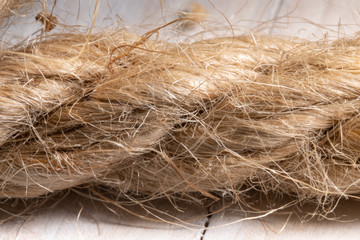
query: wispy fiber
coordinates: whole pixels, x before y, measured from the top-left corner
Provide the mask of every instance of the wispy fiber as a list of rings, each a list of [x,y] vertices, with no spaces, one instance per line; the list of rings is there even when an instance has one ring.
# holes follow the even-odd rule
[[[310,199],[323,203],[339,197],[356,197],[360,192],[359,148],[360,140],[360,38],[312,42],[296,39],[284,39],[268,36],[255,35],[205,40],[188,44],[174,44],[162,41],[147,40],[123,30],[106,30],[89,35],[78,33],[46,34],[42,39],[14,49],[0,52],[0,197],[34,197],[77,186],[99,186],[119,196],[131,195],[151,199],[169,196],[197,201],[206,198],[217,200],[224,196],[231,196],[240,202],[250,188],[266,194],[270,192],[294,197],[299,200]]]

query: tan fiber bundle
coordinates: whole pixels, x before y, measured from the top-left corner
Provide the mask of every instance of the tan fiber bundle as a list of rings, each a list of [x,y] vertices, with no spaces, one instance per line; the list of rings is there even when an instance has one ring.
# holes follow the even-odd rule
[[[130,195],[152,199],[172,196],[197,201],[205,197],[216,200],[229,195],[236,201],[243,198],[251,188],[261,192],[291,195],[299,200],[312,199],[321,203],[337,197],[356,197],[360,192],[359,178],[360,134],[360,38],[342,39],[333,42],[321,41],[316,42],[254,35],[205,40],[187,44],[150,40],[152,32],[140,37],[125,31],[107,29],[88,35],[84,33],[55,33],[44,35],[42,39],[14,49],[10,48],[0,52],[0,198],[30,198],[78,186],[97,187],[123,197]]]

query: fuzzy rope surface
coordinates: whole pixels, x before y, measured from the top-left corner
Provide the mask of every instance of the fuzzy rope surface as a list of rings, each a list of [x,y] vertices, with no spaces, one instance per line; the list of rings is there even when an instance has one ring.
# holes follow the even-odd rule
[[[241,199],[250,188],[266,193],[272,192],[294,196],[298,199],[314,199],[320,202],[339,196],[354,196],[360,193],[359,179],[360,107],[360,38],[312,42],[263,36],[244,36],[206,40],[188,44],[173,44],[161,41],[143,39],[127,31],[108,31],[92,34],[50,34],[36,42],[0,53],[0,197],[36,197],[56,191],[83,185],[100,186],[123,197],[129,194],[149,199],[172,196],[198,201],[205,197],[217,200],[222,196],[232,196],[234,200]]]

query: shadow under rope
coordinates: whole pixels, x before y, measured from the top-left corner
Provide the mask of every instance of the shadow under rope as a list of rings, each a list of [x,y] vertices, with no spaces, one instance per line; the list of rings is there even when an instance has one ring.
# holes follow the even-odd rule
[[[124,200],[117,201],[124,209],[113,204],[97,200],[86,191],[70,190],[55,195],[51,198],[42,198],[25,201],[20,199],[7,200],[0,205],[0,218],[7,221],[0,225],[0,232],[12,232],[26,234],[36,228],[36,235],[40,238],[56,226],[56,232],[74,232],[74,234],[89,234],[104,238],[112,231],[122,232],[131,231],[147,235],[151,233],[168,240],[170,232],[185,239],[196,239],[205,240],[221,234],[226,234],[236,237],[239,231],[248,234],[255,231],[264,232],[275,237],[284,232],[288,234],[311,227],[321,231],[342,231],[347,230],[355,232],[360,218],[360,202],[355,200],[340,200],[334,210],[326,215],[312,213],[320,210],[321,206],[309,203],[295,204],[267,215],[265,213],[280,207],[293,200],[283,197],[274,205],[270,203],[264,203],[258,195],[253,196],[253,209],[236,204],[231,204],[230,200],[204,205],[177,200],[161,199],[137,204]],[[331,210],[333,206],[322,210]]]

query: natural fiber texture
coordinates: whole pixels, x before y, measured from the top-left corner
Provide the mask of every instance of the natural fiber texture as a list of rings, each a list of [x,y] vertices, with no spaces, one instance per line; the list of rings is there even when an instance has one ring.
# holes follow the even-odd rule
[[[38,1],[36,0],[0,0],[0,28],[4,28],[9,22],[9,18],[15,15],[17,15],[31,8],[32,3]]]
[[[360,91],[360,38],[313,42],[256,35],[212,39],[186,44],[149,40],[150,33],[141,38],[126,31],[107,29],[93,34],[49,34],[28,45],[0,53],[0,197],[34,197],[77,186],[98,186],[124,197],[130,195],[150,199],[173,196],[196,201],[205,197],[217,200],[221,197],[232,196],[236,202],[246,195],[246,190],[255,189],[266,194],[270,192],[295,196],[298,200],[313,199],[322,203],[339,196],[355,196],[360,193],[359,147],[360,141],[359,95]]]

